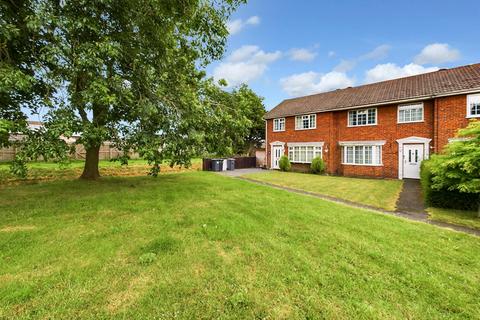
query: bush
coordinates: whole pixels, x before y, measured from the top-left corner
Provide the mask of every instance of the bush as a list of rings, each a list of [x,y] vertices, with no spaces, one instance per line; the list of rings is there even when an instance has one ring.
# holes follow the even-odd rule
[[[442,161],[442,156],[438,155],[434,155],[428,160],[424,160],[421,165],[421,184],[425,202],[427,206],[464,210],[476,210],[478,195],[470,193],[464,193],[454,190],[450,190],[444,189],[436,190],[432,188],[432,180],[433,176],[432,172],[432,168],[436,166],[440,166]]]
[[[279,161],[279,166],[281,171],[290,171],[291,169],[291,165],[289,160],[287,156],[282,156]]]
[[[311,165],[311,172],[315,174],[321,174],[325,172],[326,167],[324,161],[319,157],[317,157],[313,159]]]

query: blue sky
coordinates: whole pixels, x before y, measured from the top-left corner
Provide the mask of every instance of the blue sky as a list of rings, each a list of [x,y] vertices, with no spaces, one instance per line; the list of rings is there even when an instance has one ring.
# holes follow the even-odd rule
[[[447,1],[443,0],[431,1],[353,1],[251,0],[233,15],[229,23],[231,33],[224,58],[208,66],[209,75],[219,78],[225,78],[232,87],[245,81],[259,94],[264,97],[267,110],[271,109],[284,99],[297,96],[432,71],[438,69],[480,62],[480,34],[479,29],[480,1]]]

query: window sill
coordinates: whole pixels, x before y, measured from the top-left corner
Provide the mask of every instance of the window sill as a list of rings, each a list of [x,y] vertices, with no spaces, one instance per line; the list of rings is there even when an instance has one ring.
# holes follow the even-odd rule
[[[348,128],[352,128],[363,127],[373,126],[377,126],[379,124],[369,124],[365,125],[347,125]]]
[[[287,130],[272,130],[272,132],[284,132]]]
[[[377,167],[381,167],[384,165],[382,164],[355,164],[345,163],[341,163],[341,165],[350,166],[360,166]]]
[[[418,120],[420,121],[415,121],[399,122],[398,120],[397,124],[406,124],[417,123],[421,123],[425,121],[423,120]]]
[[[480,118],[480,115],[467,115],[466,118]]]
[[[312,130],[316,129],[316,127],[312,128],[302,128],[304,129],[300,128],[295,128],[295,131]]]

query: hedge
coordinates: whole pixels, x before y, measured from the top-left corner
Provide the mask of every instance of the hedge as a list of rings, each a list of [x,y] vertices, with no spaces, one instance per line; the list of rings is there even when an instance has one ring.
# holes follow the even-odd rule
[[[431,167],[437,164],[437,158],[433,158],[429,160],[424,160],[421,165],[421,184],[426,206],[464,210],[477,210],[478,196],[477,194],[467,193],[463,193],[456,191],[451,191],[443,189],[441,190],[435,190],[431,188],[432,178]]]

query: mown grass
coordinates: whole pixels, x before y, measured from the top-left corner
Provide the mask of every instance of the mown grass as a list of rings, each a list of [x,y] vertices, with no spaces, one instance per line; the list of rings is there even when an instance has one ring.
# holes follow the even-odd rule
[[[367,179],[332,176],[324,176],[311,174],[275,171],[269,171],[265,172],[245,175],[245,177],[255,180],[265,182],[276,185],[288,187],[334,197],[371,206],[393,211],[402,188],[402,183],[400,180],[380,179]]]
[[[471,228],[480,229],[480,219],[477,212],[473,211],[469,211],[449,209],[437,208],[430,207],[427,210],[430,216],[430,219],[445,222],[462,226],[470,227]]]
[[[14,183],[25,180],[46,180],[69,179],[75,178],[80,176],[83,170],[84,165],[84,161],[78,160],[73,160],[67,165],[62,166],[56,163],[48,162],[33,162],[28,164],[28,175],[26,179],[21,179],[14,175],[10,171],[10,164],[5,162],[0,163],[0,184],[5,183]],[[137,159],[129,160],[128,165],[122,165],[117,161],[113,161],[103,160],[99,162],[99,169],[101,176],[143,176],[147,175],[151,167],[145,160]],[[166,173],[184,171],[193,171],[201,169],[201,158],[192,159],[192,165],[189,169],[177,167],[171,168],[167,163],[161,164],[161,173]]]
[[[104,178],[97,182],[74,180],[49,182],[0,188],[0,318],[33,318],[212,319],[272,318],[278,319],[331,318],[341,319],[362,318],[474,319],[480,317],[480,240],[472,236],[336,204],[206,172],[163,174],[157,178],[143,177],[122,177]]]

